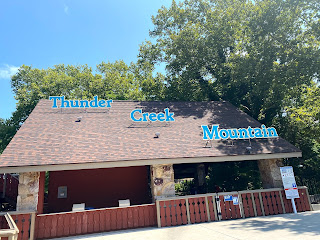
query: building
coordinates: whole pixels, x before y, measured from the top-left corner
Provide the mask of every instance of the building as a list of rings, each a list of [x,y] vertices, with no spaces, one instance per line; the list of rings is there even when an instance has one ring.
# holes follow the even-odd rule
[[[219,124],[220,129],[261,127],[260,123],[227,102],[156,102],[114,101],[110,108],[87,108],[83,109],[65,108],[52,108],[52,101],[41,99],[0,157],[0,173],[19,173],[19,183],[17,203],[17,211],[35,210],[42,214],[44,207],[45,172],[49,172],[49,182],[46,212],[60,212],[71,211],[74,204],[85,203],[86,209],[92,209],[118,206],[118,200],[130,199],[131,205],[152,203],[158,198],[175,196],[174,181],[174,166],[180,164],[195,163],[201,173],[202,163],[215,162],[257,160],[264,188],[282,187],[279,167],[283,158],[301,157],[301,151],[280,137],[273,138],[222,140],[204,141],[201,125]],[[141,109],[140,116],[144,113],[164,113],[166,108],[173,113],[175,121],[132,121],[130,114],[134,109]]]

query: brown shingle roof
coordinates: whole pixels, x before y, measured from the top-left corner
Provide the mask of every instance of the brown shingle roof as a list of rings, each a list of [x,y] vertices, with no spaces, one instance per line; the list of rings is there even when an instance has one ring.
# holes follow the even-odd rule
[[[233,146],[221,141],[212,141],[213,148],[204,148],[205,142],[202,138],[202,132],[201,125],[220,124],[220,128],[258,127],[262,125],[227,102],[147,102],[125,101],[114,101],[110,109],[51,109],[52,101],[46,100],[41,100],[0,157],[0,167],[21,166],[33,166],[57,164],[103,162],[111,161],[161,159],[171,158],[213,157],[231,155],[247,155],[246,146],[248,146],[248,140],[235,140]],[[259,139],[251,140],[252,147],[251,154],[282,153],[300,152],[301,151],[283,139]],[[156,122],[150,124],[144,123],[133,123],[130,117],[130,112],[136,108],[142,108],[144,112],[161,112],[168,107],[174,114],[175,122],[169,124]],[[75,122],[79,116],[83,116],[81,122]],[[160,133],[160,138],[154,138],[156,132]]]

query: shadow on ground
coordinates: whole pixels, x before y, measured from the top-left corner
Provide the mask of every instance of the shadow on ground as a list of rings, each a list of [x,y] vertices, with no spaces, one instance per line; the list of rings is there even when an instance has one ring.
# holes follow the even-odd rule
[[[273,216],[254,218],[247,219],[244,221],[239,221],[238,224],[236,220],[228,227],[231,229],[243,229],[261,231],[263,232],[279,230],[285,230],[289,232],[296,233],[309,233],[313,234],[320,235],[320,212],[304,212],[306,213],[292,214],[288,214]]]

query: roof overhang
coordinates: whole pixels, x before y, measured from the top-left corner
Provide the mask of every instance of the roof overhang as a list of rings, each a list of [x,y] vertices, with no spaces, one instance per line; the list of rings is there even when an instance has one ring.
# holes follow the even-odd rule
[[[140,166],[162,164],[176,164],[191,163],[214,162],[220,162],[239,161],[252,160],[275,159],[302,157],[302,152],[291,152],[289,153],[281,153],[265,154],[239,155],[212,157],[181,158],[165,159],[159,159],[137,160],[100,162],[86,163],[72,164],[50,165],[28,166],[6,167],[0,168],[0,173],[10,173],[33,172],[52,171],[75,170],[87,169],[110,168],[121,167]]]

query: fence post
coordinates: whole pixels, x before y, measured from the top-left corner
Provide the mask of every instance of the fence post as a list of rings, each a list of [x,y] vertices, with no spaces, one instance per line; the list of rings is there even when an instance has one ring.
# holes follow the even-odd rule
[[[212,195],[212,197],[213,205],[215,217],[215,221],[219,221],[218,217],[216,201],[216,194]]]
[[[261,192],[259,192],[259,197],[261,208],[263,215],[264,216],[265,216],[265,212],[264,208],[263,203]]]
[[[313,209],[310,199],[310,197],[309,192],[307,187],[306,190],[306,194],[307,196],[310,209],[310,211],[313,211]]]
[[[211,221],[210,210],[209,209],[208,198],[209,197],[205,196],[206,208],[208,220],[209,223]]]
[[[161,225],[161,221],[160,212],[160,207],[159,200],[156,200],[156,205],[157,219],[158,226],[160,229]]]
[[[240,214],[242,218],[245,218],[245,216],[242,200],[242,196],[239,192],[238,194],[239,204],[240,210]]]
[[[188,224],[191,224],[190,214],[189,205],[188,198],[184,199],[186,200],[186,204],[187,216]]]
[[[251,193],[251,197],[253,205],[253,208],[254,212],[256,218],[257,216],[257,212],[256,205],[254,197],[254,195],[255,194]]]
[[[280,198],[283,211],[283,213],[286,213],[283,199],[282,194],[282,193],[279,189],[279,194]]]

